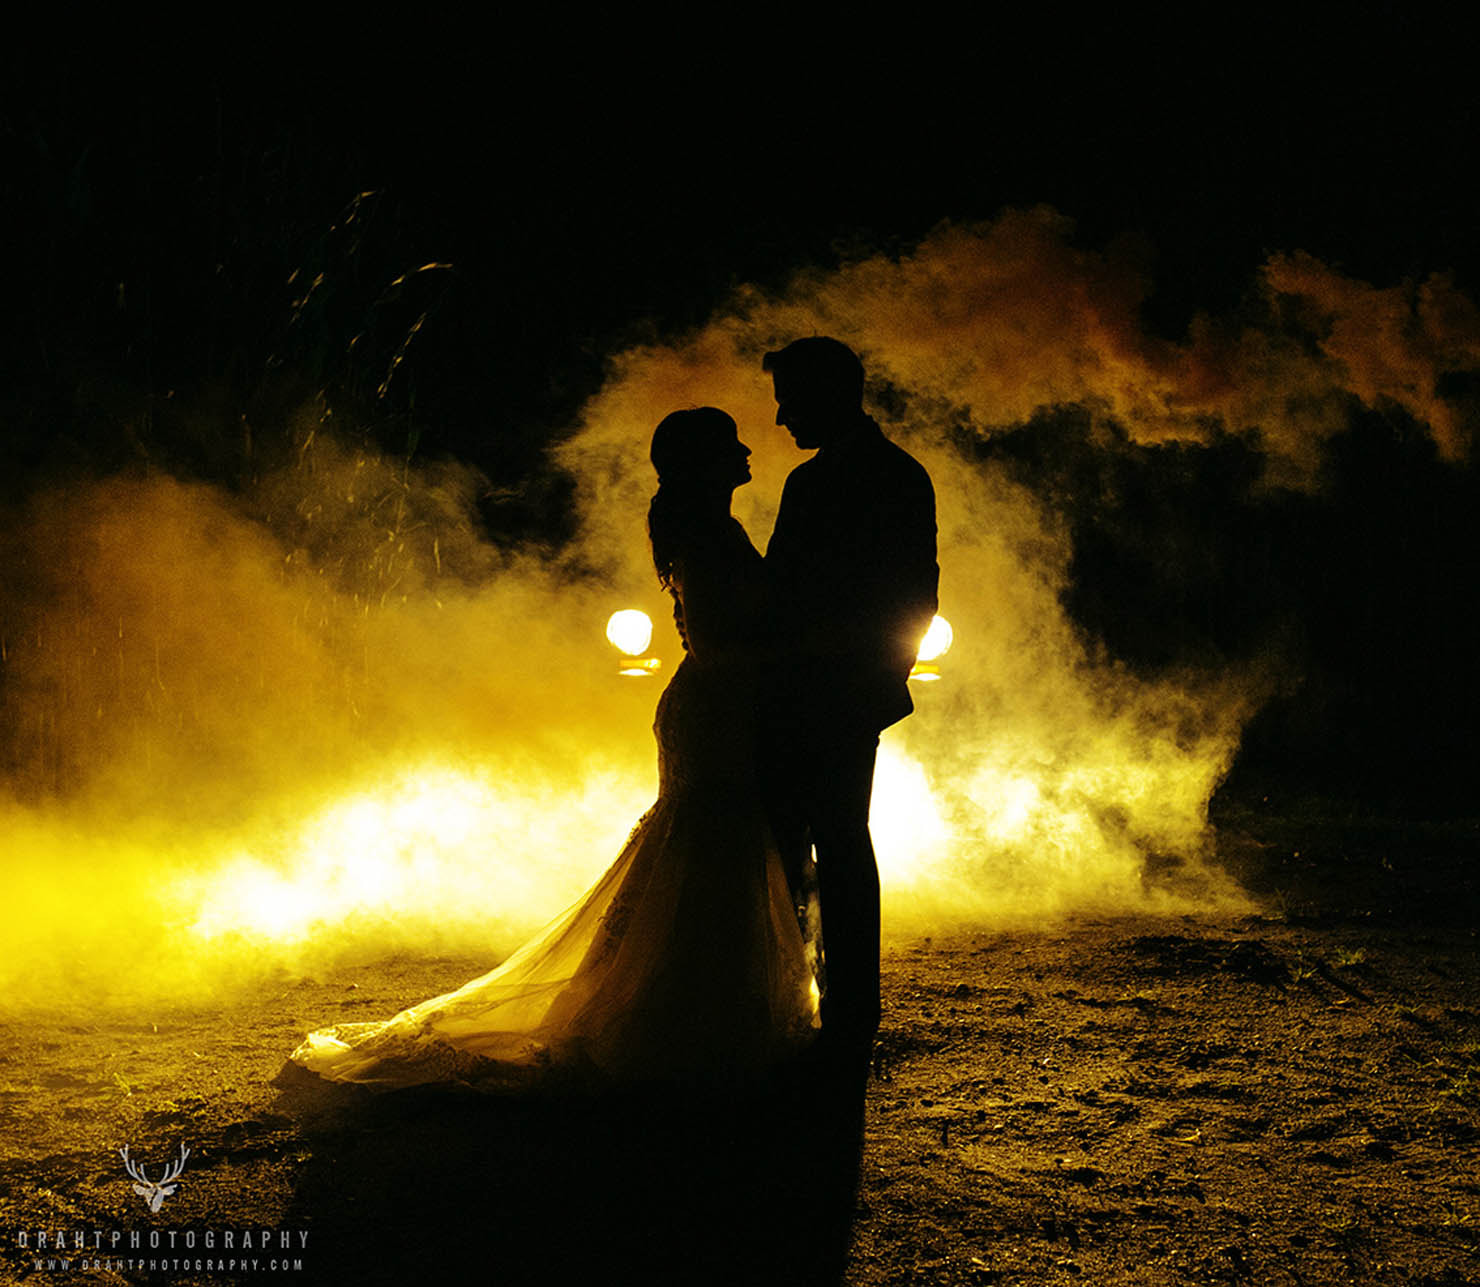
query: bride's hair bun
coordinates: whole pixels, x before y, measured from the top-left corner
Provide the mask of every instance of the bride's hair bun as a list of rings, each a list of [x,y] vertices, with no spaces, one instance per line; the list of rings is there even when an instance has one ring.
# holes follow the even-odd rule
[[[701,407],[675,411],[664,418],[655,429],[651,444],[650,457],[661,484],[683,483],[684,478],[701,470],[712,461],[716,450],[734,439],[737,429],[735,421],[726,413],[714,407]]]

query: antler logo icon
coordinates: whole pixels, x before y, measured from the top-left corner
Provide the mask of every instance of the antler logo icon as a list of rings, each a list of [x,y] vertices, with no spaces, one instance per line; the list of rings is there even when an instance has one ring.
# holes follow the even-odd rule
[[[124,1146],[118,1150],[123,1159],[126,1171],[136,1182],[132,1185],[133,1191],[144,1199],[151,1213],[157,1213],[166,1197],[173,1195],[179,1186],[174,1182],[183,1171],[190,1150],[182,1143],[179,1158],[168,1164],[158,1181],[150,1181],[142,1166],[136,1164],[129,1158],[128,1147]]]

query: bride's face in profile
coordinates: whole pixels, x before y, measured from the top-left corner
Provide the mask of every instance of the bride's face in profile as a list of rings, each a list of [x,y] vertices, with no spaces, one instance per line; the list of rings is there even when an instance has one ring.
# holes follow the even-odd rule
[[[749,462],[752,450],[739,440],[737,430],[725,445],[724,458],[734,480],[732,485],[737,487],[752,480],[752,475]]]
[[[703,485],[732,490],[750,481],[752,476],[749,464],[751,449],[739,440],[737,429],[732,425],[726,430],[716,430],[711,442],[706,445],[702,459],[696,471],[696,481]]]
[[[730,416],[714,408],[693,408],[672,413],[656,427],[650,453],[661,482],[681,490],[691,489],[702,494],[728,494],[751,479],[749,463],[750,449],[739,440],[737,427]]]

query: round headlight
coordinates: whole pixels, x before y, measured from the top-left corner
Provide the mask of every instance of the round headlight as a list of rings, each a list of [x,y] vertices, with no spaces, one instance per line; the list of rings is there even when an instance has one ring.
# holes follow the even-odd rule
[[[937,614],[932,620],[920,644],[917,654],[917,660],[923,662],[933,662],[948,653],[953,641],[953,631],[948,621]]]
[[[650,618],[641,610],[629,609],[616,612],[609,618],[606,628],[606,636],[610,643],[625,655],[636,657],[645,653],[652,639],[653,627]]]

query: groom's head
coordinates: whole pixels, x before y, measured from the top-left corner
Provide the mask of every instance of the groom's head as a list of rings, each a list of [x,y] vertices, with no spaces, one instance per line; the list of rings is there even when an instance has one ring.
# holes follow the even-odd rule
[[[800,339],[764,356],[762,368],[772,375],[777,405],[776,423],[787,427],[799,447],[807,449],[826,446],[857,423],[862,412],[863,368],[858,356],[847,346],[833,338],[817,336]]]

